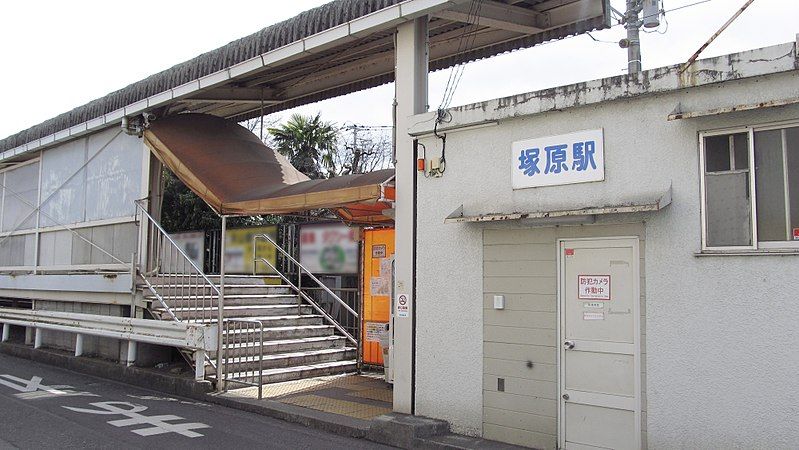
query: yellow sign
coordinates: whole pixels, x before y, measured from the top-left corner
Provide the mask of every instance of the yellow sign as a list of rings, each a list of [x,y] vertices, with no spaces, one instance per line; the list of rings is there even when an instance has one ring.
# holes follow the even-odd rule
[[[229,229],[226,233],[225,266],[226,273],[237,274],[253,274],[253,258],[257,255],[259,261],[256,266],[257,270],[255,273],[260,274],[274,273],[268,265],[259,260],[263,257],[273,265],[276,265],[276,248],[266,240],[260,239],[256,242],[256,255],[253,254],[253,239],[255,235],[266,234],[276,242],[277,226],[266,226],[253,228],[235,229]]]

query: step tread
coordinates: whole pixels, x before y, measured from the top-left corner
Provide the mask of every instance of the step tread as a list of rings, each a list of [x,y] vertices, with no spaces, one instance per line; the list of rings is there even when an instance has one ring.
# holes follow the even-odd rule
[[[262,305],[228,305],[223,307],[223,311],[240,311],[264,309],[272,310],[281,309],[298,308],[298,304],[266,304]],[[200,311],[217,311],[218,307],[204,307],[200,308],[194,307],[174,307],[170,308],[173,312]],[[165,311],[165,308],[159,306],[151,309],[162,311]],[[300,305],[304,308],[311,308],[307,305]]]
[[[300,325],[296,326],[274,327],[264,327],[264,332],[271,331],[292,331],[313,330],[330,329],[335,328],[331,325],[323,325]],[[251,332],[248,330],[234,330],[234,334],[245,332]]]
[[[291,286],[282,284],[278,285],[268,284],[234,284],[226,283],[225,288],[291,288]],[[185,284],[181,283],[167,284],[150,283],[155,288],[164,288],[187,287],[204,288],[208,285],[198,285],[195,283],[187,283]],[[147,288],[147,285],[143,283],[137,283],[137,286]]]
[[[270,361],[294,358],[316,356],[325,355],[344,354],[355,351],[356,349],[352,347],[346,347],[342,348],[318,349],[280,353],[263,354],[261,360],[264,361]],[[235,363],[257,361],[256,355],[249,355],[241,359],[238,357],[230,358],[226,358],[226,362],[229,359],[235,359]],[[212,359],[213,362],[216,363],[216,359]]]
[[[296,372],[300,372],[308,370],[329,369],[349,366],[353,366],[353,370],[357,365],[357,360],[354,359],[350,360],[332,361],[280,368],[265,369],[261,371],[261,375],[265,376],[286,374]],[[256,375],[254,371],[245,372],[232,373],[230,378],[251,378]]]
[[[265,322],[271,321],[288,320],[292,320],[310,318],[316,319],[319,318],[323,318],[323,316],[314,314],[305,314],[303,315],[297,315],[275,316],[257,316],[249,317],[245,316],[237,317],[224,317],[227,319],[235,319],[258,320]],[[216,323],[216,318],[209,319],[202,319],[197,322],[203,323]],[[267,330],[267,327],[264,327],[264,330]]]
[[[272,298],[297,298],[297,294],[290,294],[226,294],[224,299],[249,299]],[[187,298],[195,298],[197,297],[189,294],[187,295],[162,295],[161,298],[164,299]],[[157,299],[156,295],[147,295],[143,298],[150,299]]]
[[[260,274],[256,275],[244,274],[225,274],[225,279],[237,279],[235,278],[244,279],[280,278],[275,274]],[[186,274],[164,273],[160,273],[155,275],[148,275],[152,278],[163,277],[175,277],[186,276]],[[218,278],[221,276],[218,274],[205,274],[206,277],[211,278]]]
[[[247,344],[260,344],[265,347],[296,344],[325,342],[330,341],[340,341],[345,339],[345,337],[337,335],[330,335],[328,336],[318,336],[302,338],[297,338],[278,340],[266,340],[261,342],[255,341],[247,342]],[[241,343],[234,344],[225,344],[225,349],[230,349],[241,348]],[[249,345],[250,348],[256,345]]]

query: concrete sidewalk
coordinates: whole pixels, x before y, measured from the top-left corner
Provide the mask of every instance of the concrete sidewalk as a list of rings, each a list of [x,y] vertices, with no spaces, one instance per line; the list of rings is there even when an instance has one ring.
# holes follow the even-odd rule
[[[175,395],[217,404],[270,417],[345,436],[365,439],[399,448],[448,449],[521,449],[521,447],[450,433],[448,422],[417,416],[391,413],[391,392],[380,378],[367,376],[351,375],[283,383],[265,386],[264,399],[258,400],[256,388],[237,389],[216,394],[208,381],[197,382],[189,376],[179,376],[154,369],[131,367],[90,357],[76,357],[68,352],[50,349],[34,349],[26,344],[0,343],[0,352],[18,357],[56,366],[77,372],[110,379]]]

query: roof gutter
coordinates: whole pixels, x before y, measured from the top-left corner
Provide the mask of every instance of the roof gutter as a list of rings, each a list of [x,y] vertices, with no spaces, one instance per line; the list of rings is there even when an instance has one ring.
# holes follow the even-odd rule
[[[264,68],[279,66],[306,55],[324,51],[336,45],[383,30],[392,28],[400,24],[416,18],[465,3],[470,0],[408,0],[363,16],[343,24],[336,26],[213,73],[130,104],[109,113],[8,150],[0,154],[0,162],[10,159],[35,150],[39,150],[61,143],[122,123],[124,117],[137,115],[207,89],[216,87],[236,77],[249,75]]]

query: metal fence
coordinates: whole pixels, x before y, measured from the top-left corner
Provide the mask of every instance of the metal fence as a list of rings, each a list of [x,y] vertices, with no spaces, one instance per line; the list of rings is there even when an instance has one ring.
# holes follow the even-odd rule
[[[261,399],[263,394],[263,343],[264,327],[261,321],[253,319],[224,319],[224,369],[224,383],[236,383],[251,386],[258,386],[258,398]]]

